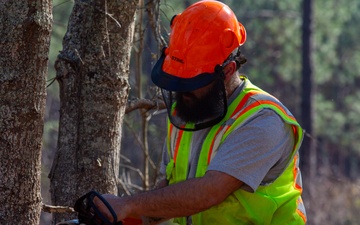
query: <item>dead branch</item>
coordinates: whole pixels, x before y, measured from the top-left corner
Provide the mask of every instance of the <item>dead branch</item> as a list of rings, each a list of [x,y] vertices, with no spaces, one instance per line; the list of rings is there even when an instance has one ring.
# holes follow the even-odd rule
[[[52,213],[74,213],[75,211],[72,207],[66,206],[54,206],[50,205],[42,204],[42,210],[43,212]]]
[[[125,111],[125,114],[129,113],[137,109],[141,109],[152,110],[161,110],[166,108],[165,103],[161,100],[155,99],[157,100],[143,99],[131,99],[133,100],[129,100]]]

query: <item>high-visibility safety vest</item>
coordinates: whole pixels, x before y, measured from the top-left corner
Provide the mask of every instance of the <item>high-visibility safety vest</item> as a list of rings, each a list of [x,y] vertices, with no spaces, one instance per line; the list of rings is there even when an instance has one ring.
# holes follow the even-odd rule
[[[260,185],[254,193],[251,193],[241,189],[234,192],[221,203],[195,215],[192,215],[192,224],[195,225],[225,225],[232,224],[241,225],[250,224],[273,225],[297,225],[306,223],[306,214],[304,205],[301,198],[302,188],[300,171],[298,165],[298,150],[301,144],[303,137],[303,130],[289,111],[274,97],[255,86],[245,77],[241,77],[245,83],[244,88],[238,97],[229,105],[227,114],[221,122],[211,128],[206,137],[201,149],[196,172],[196,177],[203,177],[209,164],[216,153],[218,148],[232,131],[238,128],[246,121],[262,109],[270,109],[276,112],[284,121],[292,126],[295,139],[295,143],[292,151],[292,157],[283,173],[273,182],[264,186]],[[167,179],[170,185],[187,179],[188,171],[189,156],[191,144],[192,132],[185,131],[177,129],[168,121],[168,135],[167,142],[168,152],[170,160],[166,168]],[[184,225],[186,224],[186,217],[174,219],[174,222]],[[256,101],[249,101],[250,98]]]

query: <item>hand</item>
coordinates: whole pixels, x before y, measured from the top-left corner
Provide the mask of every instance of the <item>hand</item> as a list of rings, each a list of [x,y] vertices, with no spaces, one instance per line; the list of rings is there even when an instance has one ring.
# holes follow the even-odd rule
[[[121,221],[128,217],[130,213],[129,204],[125,203],[127,202],[127,198],[125,197],[119,197],[114,195],[108,194],[101,195],[110,205],[116,214],[117,218],[117,221],[114,221],[116,222]],[[109,219],[109,221],[114,222],[113,220],[114,219],[105,204],[96,197],[94,199],[94,203],[96,206],[105,217]]]

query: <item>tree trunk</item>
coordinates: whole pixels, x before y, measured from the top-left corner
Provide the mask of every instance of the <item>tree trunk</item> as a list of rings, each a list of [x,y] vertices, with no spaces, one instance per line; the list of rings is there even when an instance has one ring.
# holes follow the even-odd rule
[[[0,1],[0,122],[0,224],[30,224],[35,225],[39,224],[41,209],[40,178],[41,170],[41,154],[46,92],[47,67],[52,21],[52,1],[48,0],[26,1]]]
[[[305,130],[307,134],[304,139],[300,152],[302,158],[301,160],[304,178],[306,181],[314,177],[316,169],[316,141],[312,138],[316,137],[314,126],[314,104],[315,84],[313,76],[312,48],[312,37],[313,7],[312,0],[303,0],[303,14],[302,37],[302,50],[302,88],[301,119],[302,125]]]
[[[110,193],[117,194],[117,182],[119,170],[120,146],[122,123],[126,105],[129,88],[128,80],[130,52],[132,43],[134,21],[137,1],[133,0],[114,1],[98,0],[84,1],[76,0],[71,14],[67,32],[63,41],[63,49],[60,53],[56,62],[57,77],[60,87],[60,113],[58,146],[50,174],[50,189],[53,205],[73,206],[76,199],[86,192],[95,189],[101,193]],[[54,215],[54,222],[72,217],[74,215]]]

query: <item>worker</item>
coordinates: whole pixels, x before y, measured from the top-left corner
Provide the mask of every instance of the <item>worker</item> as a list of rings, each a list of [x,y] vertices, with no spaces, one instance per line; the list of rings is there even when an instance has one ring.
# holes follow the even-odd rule
[[[143,219],[148,224],[156,224],[169,219],[181,225],[191,224],[196,225],[258,224],[265,225],[306,224],[306,214],[301,195],[302,191],[301,176],[299,168],[299,150],[303,137],[303,130],[288,109],[276,98],[252,84],[246,76],[240,75],[239,70],[246,61],[240,50],[246,39],[246,30],[229,7],[218,1],[205,0],[193,4],[171,20],[171,31],[168,47],[164,49],[151,74],[152,81],[161,89],[168,113],[168,129],[161,170],[166,176],[160,188],[126,197],[119,197],[107,194],[103,196],[113,208],[119,221],[130,217]]]

